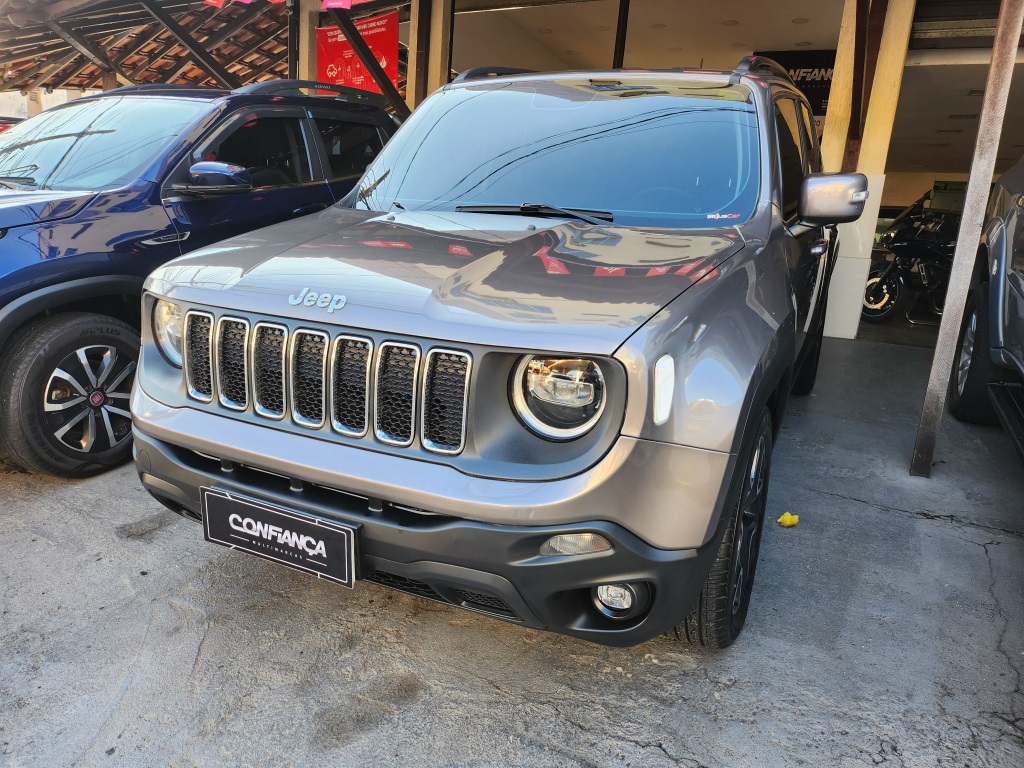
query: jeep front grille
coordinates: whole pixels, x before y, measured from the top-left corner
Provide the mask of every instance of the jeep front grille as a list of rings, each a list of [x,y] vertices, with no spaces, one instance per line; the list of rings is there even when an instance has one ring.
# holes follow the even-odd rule
[[[249,325],[248,321],[227,317],[221,317],[217,326],[217,357],[219,364],[216,369],[219,400],[222,405],[233,410],[245,410],[248,404],[248,398],[246,350]]]
[[[186,386],[190,396],[202,402],[211,402],[213,393],[211,355],[212,315],[200,312],[188,312],[186,318],[184,367],[186,374]]]
[[[382,345],[377,361],[377,381],[375,401],[375,430],[377,438],[383,442],[395,445],[410,445],[415,431],[415,389],[420,353],[418,348],[411,345],[388,342]]]
[[[335,339],[332,368],[332,426],[340,433],[352,436],[360,437],[366,434],[368,426],[370,361],[374,344],[370,340],[349,336],[340,336]]]
[[[434,349],[427,356],[425,381],[423,391],[422,441],[425,447],[440,453],[458,453],[464,441],[466,388],[469,381],[470,358],[467,354],[454,351]]]
[[[325,419],[325,401],[326,389],[325,385],[327,354],[329,339],[328,334],[318,331],[298,330],[293,337],[291,355],[292,362],[291,369],[292,415],[294,421],[302,426],[316,428],[323,426]]]
[[[377,347],[371,339],[343,333],[336,335],[320,329],[301,328],[291,331],[281,324],[225,316],[218,319],[203,311],[189,311],[186,316],[184,367],[188,394],[194,400],[274,420],[289,418],[295,424],[308,429],[328,429],[344,437],[373,439],[397,447],[411,446],[418,436],[423,449],[440,454],[457,454],[463,450],[466,437],[467,404],[472,360],[467,352],[436,348],[423,353],[417,344],[388,340]]]
[[[267,418],[282,419],[285,415],[285,372],[287,329],[280,325],[260,323],[255,326],[252,347],[252,369],[254,406],[256,413]]]

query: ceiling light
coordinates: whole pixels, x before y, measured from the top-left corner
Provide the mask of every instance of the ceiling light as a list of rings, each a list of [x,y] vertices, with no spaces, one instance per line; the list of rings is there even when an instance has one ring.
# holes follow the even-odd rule
[[[737,20],[726,20],[722,22],[722,25],[727,26],[738,26],[740,22]]]
[[[940,129],[936,129],[936,133],[955,134],[959,134],[963,132],[962,129],[938,128]]]
[[[736,42],[732,44],[732,47],[737,48],[745,48],[749,49],[751,47],[749,43],[745,42]]]
[[[653,29],[663,29],[667,27],[667,24],[663,23],[654,23],[649,26]]]
[[[800,47],[808,47],[812,45],[812,42],[808,41],[800,41],[795,43],[795,46]]]
[[[600,32],[609,31],[610,27],[606,25],[600,25],[595,27],[596,32],[597,31],[602,31]]]
[[[669,47],[667,50],[671,52],[679,52],[684,50],[683,47],[679,46],[672,46],[674,47]]]
[[[968,96],[984,96],[985,90],[984,88],[973,88],[968,90]]]
[[[567,50],[566,53],[568,55],[575,56],[580,54],[580,52],[576,50]]]
[[[549,28],[541,28],[537,30],[539,34],[550,34],[554,31],[553,30]]]
[[[805,24],[809,22],[809,19],[803,17],[799,17],[791,20],[793,24]]]

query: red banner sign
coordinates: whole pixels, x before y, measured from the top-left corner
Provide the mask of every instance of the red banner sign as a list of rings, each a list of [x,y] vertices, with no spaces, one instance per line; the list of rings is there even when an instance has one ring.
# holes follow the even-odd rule
[[[317,28],[317,79],[322,82],[347,86],[380,93],[380,89],[356,55],[352,47],[337,27]],[[355,25],[376,59],[392,82],[398,86],[399,12],[395,11],[383,15],[355,21]]]

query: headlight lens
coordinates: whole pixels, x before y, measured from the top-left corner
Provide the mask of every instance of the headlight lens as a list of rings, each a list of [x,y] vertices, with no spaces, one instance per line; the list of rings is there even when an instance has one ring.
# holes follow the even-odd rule
[[[169,362],[178,367],[182,366],[183,313],[180,306],[172,302],[160,299],[156,302],[153,312],[153,320],[154,336],[159,348]]]
[[[580,358],[560,358],[533,356],[524,358],[517,366],[512,381],[512,400],[517,414],[528,427],[541,436],[554,440],[570,440],[587,433],[600,418],[606,399],[604,376],[599,365],[592,360]]]

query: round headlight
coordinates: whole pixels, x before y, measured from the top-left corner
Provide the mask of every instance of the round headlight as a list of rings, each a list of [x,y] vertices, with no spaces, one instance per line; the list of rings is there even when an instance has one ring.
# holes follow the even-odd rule
[[[169,362],[178,367],[182,366],[183,313],[180,306],[172,302],[164,300],[158,300],[154,306],[153,315],[153,329],[156,342],[159,348]]]
[[[512,401],[518,416],[535,433],[552,440],[570,440],[587,433],[599,421],[606,401],[604,376],[598,364],[589,359],[534,356],[523,358],[515,370],[512,381]]]

